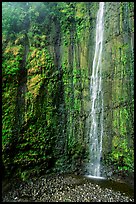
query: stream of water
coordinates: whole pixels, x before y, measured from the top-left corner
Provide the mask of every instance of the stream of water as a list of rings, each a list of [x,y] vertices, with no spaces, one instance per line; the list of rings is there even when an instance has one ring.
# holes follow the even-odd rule
[[[91,105],[91,110],[90,115],[91,119],[90,136],[90,153],[89,170],[89,175],[97,177],[101,177],[100,166],[102,150],[102,146],[103,128],[103,99],[102,86],[101,67],[102,50],[103,46],[103,35],[104,27],[103,23],[104,13],[104,2],[100,2],[99,5],[99,9],[97,14],[96,27],[96,40],[94,57],[93,62],[92,72],[90,85]]]

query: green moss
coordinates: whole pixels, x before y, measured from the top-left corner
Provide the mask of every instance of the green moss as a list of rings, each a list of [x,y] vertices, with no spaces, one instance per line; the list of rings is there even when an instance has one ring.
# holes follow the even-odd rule
[[[9,166],[15,166],[17,174],[24,180],[28,178],[31,174],[42,171],[46,172],[51,171],[64,171],[68,168],[74,170],[74,168],[78,169],[88,154],[89,145],[87,144],[88,138],[89,125],[87,119],[90,112],[90,79],[94,55],[95,41],[96,17],[99,5],[98,2],[60,2],[56,3],[42,2],[35,4],[29,2],[28,6],[20,7],[20,3],[15,3],[14,20],[9,13],[11,6],[11,1],[3,4],[3,54],[3,115],[3,125],[2,146],[4,163],[10,174]],[[104,25],[104,36],[102,60],[102,88],[104,95],[104,126],[103,155],[114,164],[116,169],[121,170],[133,170],[133,112],[134,107],[133,102],[133,58],[131,36],[134,27],[133,22],[133,3],[123,3],[105,2]],[[127,7],[128,13],[123,13]],[[14,31],[11,29],[14,24]],[[125,28],[125,21],[127,25]]]

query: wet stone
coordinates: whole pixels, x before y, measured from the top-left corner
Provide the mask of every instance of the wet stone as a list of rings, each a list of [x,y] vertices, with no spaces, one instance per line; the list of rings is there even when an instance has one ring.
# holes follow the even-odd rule
[[[127,196],[123,193],[106,188],[103,188],[97,184],[92,183],[80,178],[73,176],[69,175],[65,176],[64,175],[60,176],[61,175],[57,176],[57,175],[50,178],[43,178],[43,177],[36,179],[31,180],[24,183],[16,184],[14,184],[14,187],[3,193],[3,202],[134,202],[134,199]]]

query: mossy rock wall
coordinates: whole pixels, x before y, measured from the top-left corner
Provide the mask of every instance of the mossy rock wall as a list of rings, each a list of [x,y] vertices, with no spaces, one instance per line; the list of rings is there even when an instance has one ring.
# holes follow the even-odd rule
[[[9,20],[6,21],[9,27],[3,29],[3,76],[2,80],[3,84],[3,137],[2,142],[3,158],[4,164],[9,173],[16,171],[23,178],[32,173],[55,171],[79,171],[88,157],[89,142],[90,108],[90,78],[92,71],[92,67],[95,48],[96,20],[97,12],[100,5],[96,2],[46,2],[33,4],[24,2],[21,10],[20,4],[14,3],[17,9],[13,12],[20,12],[20,18],[24,19],[24,11],[27,9],[33,17],[32,20],[28,14],[25,16],[26,28],[20,25],[21,21],[16,20],[18,26],[13,33],[7,29],[11,26]],[[106,2],[104,14],[104,37],[102,59],[102,90],[104,94],[104,124],[103,147],[103,159],[104,163],[109,165],[114,163],[117,170],[120,165],[125,165],[127,169],[133,170],[133,67],[133,34],[134,30],[133,19],[133,2]],[[5,2],[3,8],[6,17],[8,8]],[[122,157],[122,163],[119,162]],[[38,9],[42,9],[40,13]],[[10,12],[12,14],[12,8]]]
[[[124,3],[120,2],[116,3],[108,3],[108,1],[105,5],[104,30],[104,40],[102,60],[103,83],[104,101],[104,124],[103,147],[103,157],[108,160],[108,166],[110,162],[116,166],[115,168],[123,169],[133,169],[134,152],[133,151],[134,123],[134,105],[133,101],[134,83],[132,82],[134,79],[134,67],[133,63],[134,59],[133,52],[133,34],[134,30],[133,19],[133,3]],[[124,163],[124,167],[122,166]]]

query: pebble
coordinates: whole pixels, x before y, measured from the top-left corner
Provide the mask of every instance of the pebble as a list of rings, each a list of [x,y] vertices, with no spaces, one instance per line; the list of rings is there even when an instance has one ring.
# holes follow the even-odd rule
[[[31,181],[19,183],[21,184],[19,185],[14,184],[14,186],[6,192],[3,193],[3,202],[33,202],[85,202],[134,202],[134,199],[127,196],[125,194],[118,191],[116,192],[113,190],[106,188],[105,189],[100,187],[99,185],[85,181],[84,182],[79,179],[74,177],[75,176],[68,175],[66,176],[60,175],[56,176],[48,177],[45,178],[43,177],[39,177],[38,179],[31,179]]]

